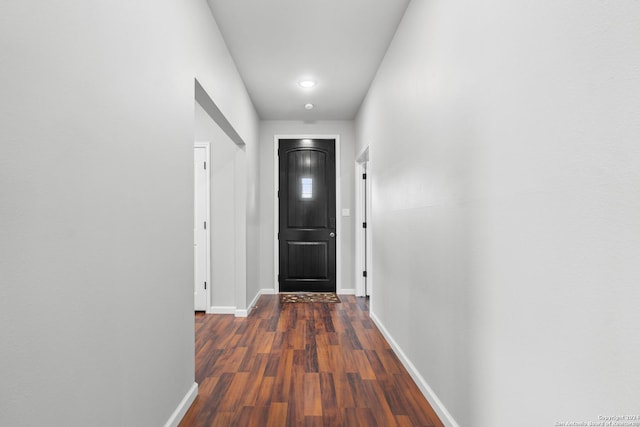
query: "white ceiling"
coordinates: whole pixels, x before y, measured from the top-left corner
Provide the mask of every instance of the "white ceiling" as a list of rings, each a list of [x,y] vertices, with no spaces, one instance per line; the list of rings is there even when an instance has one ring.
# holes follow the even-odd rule
[[[268,120],[328,120],[353,119],[365,95],[410,0],[207,0],[261,119]],[[305,78],[316,80],[318,85],[312,89],[301,89],[296,82]],[[304,110],[305,103],[314,103],[314,110]]]

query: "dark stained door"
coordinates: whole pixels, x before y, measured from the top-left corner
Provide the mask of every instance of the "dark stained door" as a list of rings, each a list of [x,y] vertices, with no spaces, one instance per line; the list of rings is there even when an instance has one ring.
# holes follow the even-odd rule
[[[336,223],[335,170],[335,139],[280,139],[279,144],[279,284],[280,292],[336,292]]]

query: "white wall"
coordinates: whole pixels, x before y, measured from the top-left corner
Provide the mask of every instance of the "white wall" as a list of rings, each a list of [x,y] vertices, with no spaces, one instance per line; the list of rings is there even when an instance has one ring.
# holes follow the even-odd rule
[[[193,198],[194,76],[201,82],[247,145],[255,147],[258,126],[255,112],[204,1],[152,1],[93,3],[72,0],[54,3],[39,0],[27,2],[3,2],[0,6],[0,245],[0,373],[0,425],[31,426],[80,426],[89,425],[162,426],[194,383],[193,322]]]
[[[350,209],[352,215],[348,217],[340,216],[341,212],[337,212],[342,227],[341,270],[342,289],[353,291],[355,289],[353,264],[354,240],[353,230],[354,222],[354,168],[355,156],[354,152],[355,138],[354,121],[323,121],[313,122],[291,121],[260,121],[260,255],[260,289],[274,289],[274,202],[275,198],[274,189],[274,135],[340,135],[341,153],[340,187],[342,209]]]
[[[461,426],[550,426],[562,421],[597,422],[599,416],[639,413],[640,369],[636,356],[640,349],[640,311],[632,307],[640,298],[640,197],[640,114],[640,21],[640,3],[634,0],[604,1],[587,0],[520,2],[503,0],[450,2],[416,0],[411,3],[357,118],[358,149],[369,144],[373,185],[373,270],[375,285],[371,309],[452,416]]]
[[[244,289],[244,299],[245,303],[242,307],[238,304],[238,309],[247,308],[258,293],[261,288],[260,270],[260,266],[262,255],[259,251],[261,238],[260,227],[261,205],[260,207],[259,189],[261,184],[260,179],[260,155],[261,149],[258,143],[246,147],[246,154],[244,157],[244,167],[247,172],[244,183],[244,186],[247,197],[246,204],[246,255],[245,260],[246,264],[244,270],[246,286]]]

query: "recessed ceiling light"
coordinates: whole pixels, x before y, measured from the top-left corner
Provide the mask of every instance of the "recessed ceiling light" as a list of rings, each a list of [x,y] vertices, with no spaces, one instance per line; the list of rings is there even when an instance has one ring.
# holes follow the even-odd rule
[[[311,80],[302,80],[298,82],[299,86],[300,86],[303,88],[311,88],[315,87],[316,83],[315,81]]]
[[[306,103],[308,104],[305,104],[304,108],[308,110],[310,110],[314,108],[314,105],[310,103]]]

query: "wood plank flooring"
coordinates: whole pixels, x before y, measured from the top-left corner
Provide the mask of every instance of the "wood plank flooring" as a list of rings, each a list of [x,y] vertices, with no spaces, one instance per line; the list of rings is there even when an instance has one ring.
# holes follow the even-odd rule
[[[232,315],[206,315],[199,313],[195,315],[196,347],[196,380],[199,385],[199,395],[181,422],[180,427],[201,426],[274,426],[379,427],[408,426],[444,426],[369,317],[367,299],[341,295],[342,303],[280,303],[277,295],[262,295],[249,318],[236,318]]]

